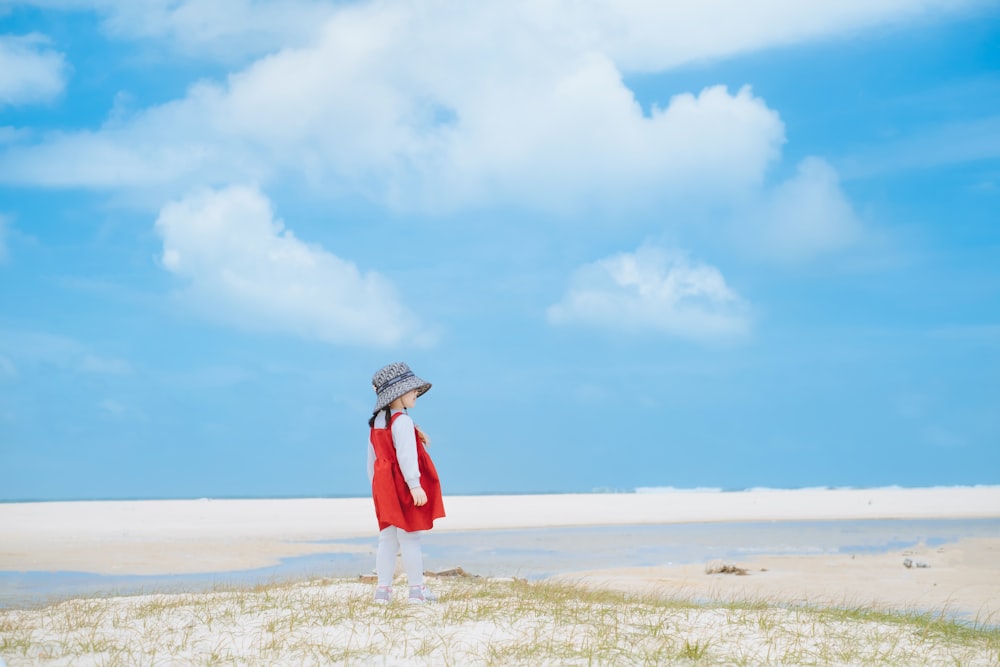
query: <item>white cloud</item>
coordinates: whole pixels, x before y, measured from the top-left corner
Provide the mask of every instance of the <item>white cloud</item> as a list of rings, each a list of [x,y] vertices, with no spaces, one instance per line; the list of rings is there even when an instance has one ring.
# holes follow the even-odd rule
[[[368,345],[389,345],[430,342],[414,316],[401,304],[391,284],[376,272],[361,273],[356,266],[322,249],[299,240],[280,220],[274,219],[270,202],[254,188],[234,186],[220,191],[203,190],[163,207],[155,225],[163,241],[162,266],[187,282],[180,296],[207,317],[250,330],[286,333],[322,341]]]
[[[632,333],[652,332],[693,339],[730,337],[743,335],[749,331],[749,306],[727,285],[718,268],[689,260],[683,253],[671,252],[651,246],[643,246],[633,253],[621,253],[581,267],[575,274],[568,291],[561,301],[548,309],[548,318],[551,324],[573,324]]]
[[[0,159],[0,179],[10,182],[50,186],[133,187],[215,185],[237,181],[265,182],[288,170],[340,191],[359,192],[394,207],[436,210],[508,201],[549,210],[589,206],[593,201],[619,203],[635,199],[729,195],[760,183],[767,166],[778,158],[784,137],[781,119],[747,88],[733,94],[720,87],[674,97],[668,106],[645,117],[611,63],[601,58],[588,58],[559,79],[494,81],[497,100],[478,100],[458,82],[448,91],[397,91],[363,71],[332,74],[325,63],[343,61],[343,53],[294,53],[272,57],[231,78],[227,86],[199,83],[184,100],[148,110],[128,122],[98,131],[53,136],[39,146],[12,147]],[[448,110],[454,121],[436,124],[424,116]],[[424,108],[437,96],[436,111]]]
[[[38,145],[11,148],[0,160],[0,180],[54,186],[140,187],[173,183],[177,194],[197,185],[259,182],[290,170],[328,188],[362,193],[402,207],[448,208],[513,201],[553,209],[682,193],[715,195],[762,182],[765,168],[779,156],[785,133],[777,114],[747,90],[732,94],[720,88],[675,97],[667,108],[645,115],[621,79],[623,71],[663,69],[693,60],[726,55],[902,19],[947,3],[891,0],[801,6],[791,1],[686,5],[635,2],[582,4],[501,2],[406,4],[374,2],[326,7],[320,21],[316,2],[285,4],[230,0],[220,12],[215,3],[161,1],[152,3],[56,2],[56,6],[96,6],[123,35],[173,34],[186,16],[198,29],[177,29],[176,36],[232,32],[245,38],[259,30],[283,36],[282,21],[266,19],[278,9],[319,35],[263,58],[219,83],[198,82],[184,98],[109,123],[98,131],[53,135]],[[720,30],[719,12],[726,13],[725,30]]]
[[[807,158],[799,164],[796,174],[776,187],[764,193],[756,203],[747,206],[737,214],[735,240],[751,253],[769,259],[781,261],[798,261],[811,259],[822,254],[842,249],[858,241],[863,236],[863,228],[847,198],[840,187],[837,173],[829,164],[818,158]]]
[[[622,80],[625,72],[665,70],[685,63],[850,33],[863,28],[906,21],[934,12],[957,11],[983,3],[940,0],[878,0],[810,3],[770,0],[758,3],[528,2],[345,3],[176,0],[130,3],[107,0],[51,0],[42,6],[96,10],[112,34],[134,39],[161,37],[183,50],[253,41],[269,54],[218,81],[198,81],[179,99],[130,114],[118,109],[102,128],[50,134],[36,143],[16,141],[0,153],[0,181],[7,184],[122,189],[152,195],[156,204],[197,188],[249,182],[267,185],[285,177],[301,178],[326,193],[356,193],[400,210],[449,211],[500,204],[551,211],[628,213],[629,208],[665,201],[733,207],[750,202],[756,206],[748,216],[768,244],[748,244],[761,255],[781,259],[806,258],[850,243],[859,231],[831,168],[815,162],[803,163],[802,173],[769,194],[764,188],[769,167],[780,159],[785,130],[779,115],[747,87],[734,92],[719,86],[675,95],[666,106],[644,112]],[[809,206],[807,225],[795,211],[798,205]]]
[[[250,55],[258,55],[309,39],[335,8],[328,2],[317,0],[144,0],[137,2],[114,0],[14,0],[39,7],[70,11],[93,11],[99,15],[103,31],[113,38],[145,42],[159,40],[177,52],[188,55],[217,59],[228,62]]]
[[[738,0],[716,0],[704,3],[651,2],[646,0],[589,1],[553,0],[542,3],[530,0],[480,0],[473,4],[456,1],[414,4],[405,11],[413,17],[414,31],[435,24],[439,31],[422,42],[428,47],[445,39],[466,41],[470,45],[525,47],[524,40],[507,41],[512,28],[523,29],[539,39],[560,42],[560,48],[606,52],[629,70],[657,70],[706,59],[725,57],[778,45],[793,44],[888,23],[919,19],[928,15],[991,6],[991,0],[850,0],[803,3],[792,0],[760,0],[751,4]],[[360,11],[367,14],[389,14],[399,9],[386,2],[333,3],[320,0],[145,0],[136,3],[117,0],[14,0],[20,4],[74,11],[88,10],[97,12],[108,35],[127,40],[159,39],[181,52],[215,56],[265,52],[307,40],[327,18],[345,12]],[[494,57],[493,48],[483,49]]]
[[[443,160],[434,172],[421,175],[419,191],[430,192],[437,201],[458,200],[459,205],[493,198],[513,200],[547,209],[588,209],[595,204],[611,204],[617,207],[656,200],[727,198],[759,185],[767,166],[778,158],[785,131],[778,116],[747,88],[732,94],[723,87],[711,87],[696,95],[688,93],[675,96],[665,108],[656,108],[646,117],[610,62],[597,58],[585,61],[533,98],[518,89],[509,91],[510,97],[525,102],[515,108],[491,106],[461,116],[456,139],[443,147]]]
[[[50,48],[48,39],[41,35],[33,33],[26,35],[0,35],[0,107],[20,105],[50,101],[60,95],[64,88],[67,68],[62,54]]]
[[[619,0],[612,3],[591,3],[594,21],[603,19],[607,27],[601,33],[608,52],[629,69],[658,70],[703,60],[721,58],[777,46],[790,45],[854,32],[874,26],[918,20],[938,14],[991,6],[992,0],[832,0],[816,2],[799,2],[795,0],[760,0],[753,2],[738,0],[713,0],[709,2],[659,2],[644,0]]]

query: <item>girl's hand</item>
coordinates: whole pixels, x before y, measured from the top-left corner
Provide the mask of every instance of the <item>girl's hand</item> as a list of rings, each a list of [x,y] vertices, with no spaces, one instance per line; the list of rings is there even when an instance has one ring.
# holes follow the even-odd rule
[[[425,505],[427,502],[427,496],[425,491],[420,487],[416,487],[410,489],[412,497],[413,497],[414,505],[419,507]]]
[[[425,447],[429,446],[430,442],[429,437],[418,427],[416,427],[416,431],[421,441]]]

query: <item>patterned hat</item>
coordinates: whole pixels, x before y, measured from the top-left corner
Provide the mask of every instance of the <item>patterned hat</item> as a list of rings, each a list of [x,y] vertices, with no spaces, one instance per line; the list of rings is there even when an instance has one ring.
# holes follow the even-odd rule
[[[414,374],[406,363],[399,362],[386,365],[375,373],[372,379],[372,385],[378,396],[372,413],[376,413],[390,404],[395,400],[412,390],[417,390],[419,396],[427,392],[431,387],[431,383],[424,381]]]

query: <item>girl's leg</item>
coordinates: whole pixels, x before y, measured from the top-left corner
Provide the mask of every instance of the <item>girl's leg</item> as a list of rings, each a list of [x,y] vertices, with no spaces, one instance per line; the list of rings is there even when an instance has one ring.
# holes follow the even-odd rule
[[[400,548],[399,534],[407,534],[394,526],[390,526],[380,531],[376,559],[376,570],[379,587],[391,587],[395,570],[396,556]]]
[[[420,531],[409,532],[399,529],[397,534],[402,556],[403,564],[406,571],[409,586],[422,586],[424,582],[423,573],[423,561],[420,540]]]

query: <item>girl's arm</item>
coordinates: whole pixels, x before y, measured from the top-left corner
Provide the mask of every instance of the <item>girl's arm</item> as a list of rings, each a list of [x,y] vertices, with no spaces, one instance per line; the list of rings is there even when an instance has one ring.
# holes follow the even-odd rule
[[[391,430],[398,463],[407,485],[411,490],[420,487],[420,476],[417,455],[415,429],[413,421],[407,414],[403,413],[394,420]]]
[[[374,448],[370,440],[368,444],[367,467],[367,472],[370,484],[373,480],[374,474],[374,467],[376,456]]]

